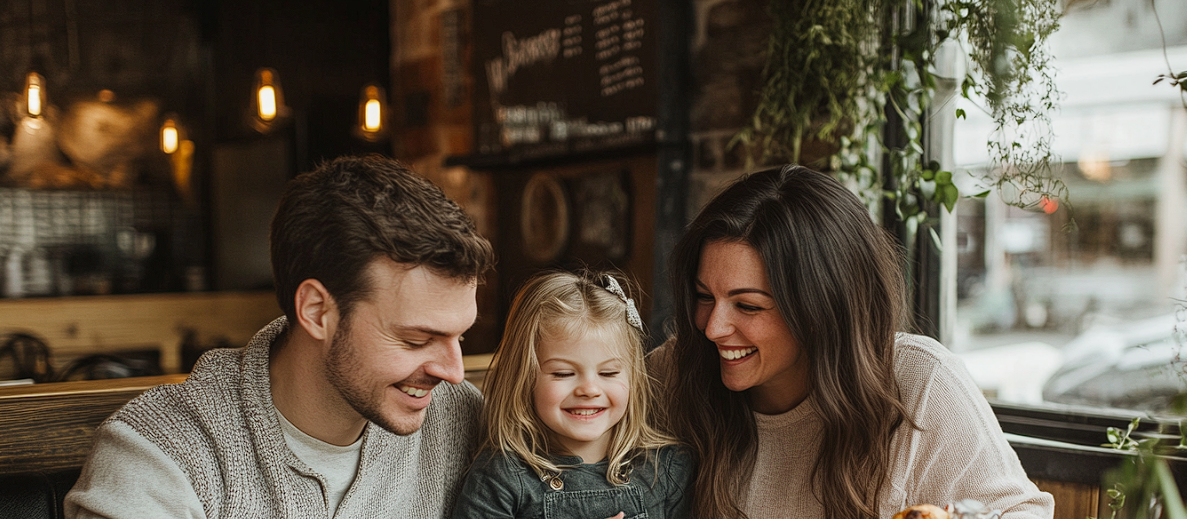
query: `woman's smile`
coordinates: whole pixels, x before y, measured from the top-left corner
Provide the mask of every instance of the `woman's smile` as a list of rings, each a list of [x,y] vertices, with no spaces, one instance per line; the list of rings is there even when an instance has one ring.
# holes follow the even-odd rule
[[[809,361],[806,353],[795,338],[778,308],[762,258],[752,246],[742,241],[710,241],[703,246],[696,280],[697,298],[696,325],[714,345],[718,354],[723,384],[732,391],[747,391],[753,407],[758,412],[773,413],[789,410],[803,400],[809,392]]]

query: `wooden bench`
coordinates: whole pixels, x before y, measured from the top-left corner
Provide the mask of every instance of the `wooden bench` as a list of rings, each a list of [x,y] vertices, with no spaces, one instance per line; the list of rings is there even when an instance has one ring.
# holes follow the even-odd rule
[[[89,452],[94,431],[99,424],[128,401],[148,389],[157,385],[183,382],[187,375],[178,374],[163,376],[41,384],[0,388],[0,472],[23,472],[37,470],[55,470],[81,466]]]

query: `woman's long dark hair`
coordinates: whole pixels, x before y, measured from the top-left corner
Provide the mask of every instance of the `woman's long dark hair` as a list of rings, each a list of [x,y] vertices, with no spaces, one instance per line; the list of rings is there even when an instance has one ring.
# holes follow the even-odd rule
[[[695,282],[703,245],[713,241],[741,241],[753,247],[763,260],[778,309],[810,364],[812,399],[823,420],[820,449],[813,468],[813,491],[826,506],[827,519],[878,519],[877,506],[889,477],[891,436],[902,423],[911,421],[900,401],[893,366],[895,333],[902,324],[903,288],[901,252],[884,230],[874,224],[864,204],[832,177],[795,165],[745,175],[712,200],[689,226],[670,258],[670,276],[675,298],[675,340],[667,345],[666,360],[667,426],[695,449],[700,465],[695,484],[695,508],[701,518],[745,518],[740,506],[755,464],[757,429],[745,392],[732,392],[722,384],[717,349],[696,326]]]

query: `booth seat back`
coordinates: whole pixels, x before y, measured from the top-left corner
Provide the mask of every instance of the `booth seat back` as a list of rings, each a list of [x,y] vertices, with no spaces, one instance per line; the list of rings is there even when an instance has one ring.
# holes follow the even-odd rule
[[[79,476],[79,468],[48,471],[35,471],[0,474],[0,517],[17,519],[62,518],[64,513],[63,506],[64,497],[74,484]]]
[[[63,516],[62,504],[64,496],[75,483],[91,447],[93,434],[99,424],[128,401],[154,385],[182,382],[187,375],[166,376],[56,383],[5,387],[0,388],[0,518],[59,518]]]

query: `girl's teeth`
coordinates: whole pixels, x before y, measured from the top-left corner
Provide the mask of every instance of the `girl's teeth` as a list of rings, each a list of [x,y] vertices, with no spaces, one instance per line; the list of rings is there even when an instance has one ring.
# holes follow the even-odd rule
[[[572,414],[587,416],[592,415],[600,411],[600,409],[574,409],[568,411]]]
[[[419,398],[424,396],[428,394],[430,390],[416,388],[407,386],[400,386],[399,389],[404,392],[411,396]]]
[[[719,355],[726,360],[736,360],[747,356],[757,351],[756,346],[744,349],[719,349]]]

